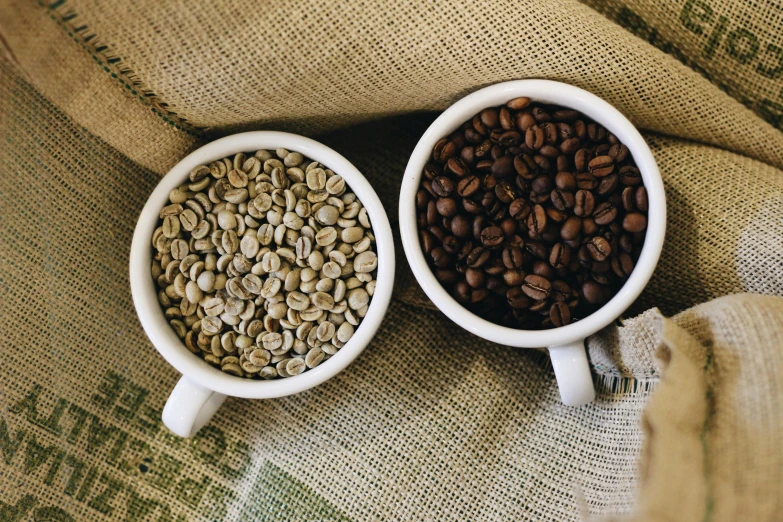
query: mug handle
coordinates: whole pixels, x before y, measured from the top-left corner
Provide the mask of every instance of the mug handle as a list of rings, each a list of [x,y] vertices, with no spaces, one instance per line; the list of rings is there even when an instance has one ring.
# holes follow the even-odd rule
[[[177,383],[165,405],[162,414],[163,423],[174,433],[182,437],[189,438],[196,434],[215,414],[226,398],[226,395],[218,393],[197,384],[183,375]]]
[[[581,406],[592,402],[595,398],[595,391],[588,361],[586,355],[584,340],[580,340],[557,346],[552,346],[548,348],[557,381],[562,403],[568,406]]]

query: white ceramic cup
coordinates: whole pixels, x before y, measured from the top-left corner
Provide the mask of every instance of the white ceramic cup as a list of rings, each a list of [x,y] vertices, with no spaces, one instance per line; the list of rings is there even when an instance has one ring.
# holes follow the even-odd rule
[[[535,348],[548,347],[563,403],[570,406],[583,405],[593,401],[595,394],[583,340],[618,318],[638,296],[649,280],[658,261],[664,240],[666,220],[666,207],[663,183],[651,151],[635,127],[615,108],[591,93],[567,84],[544,80],[517,80],[493,85],[474,92],[452,105],[435,120],[421,138],[411,156],[405,172],[400,195],[399,217],[404,250],[415,277],[433,303],[449,318],[472,333],[490,341],[518,348]],[[415,199],[424,166],[430,158],[433,147],[438,140],[448,135],[484,108],[502,105],[512,99],[525,96],[534,101],[555,104],[580,111],[612,132],[630,151],[642,175],[649,199],[648,224],[644,246],[639,259],[630,277],[618,293],[606,304],[588,317],[563,327],[538,331],[519,330],[497,325],[478,317],[459,304],[439,283],[428,266],[420,245],[416,217]]]
[[[219,139],[194,151],[177,164],[160,182],[148,199],[137,222],[130,253],[130,283],[134,304],[141,323],[148,337],[164,359],[183,375],[169,397],[162,414],[163,423],[177,435],[189,438],[209,421],[228,395],[244,398],[260,399],[281,397],[301,392],[324,382],[348,366],[370,342],[382,321],[392,294],[395,261],[393,239],[388,218],[378,197],[368,181],[347,159],[328,147],[308,138],[283,132],[258,131],[238,134]],[[169,192],[184,183],[193,168],[237,153],[279,148],[299,152],[311,159],[322,163],[344,178],[351,189],[367,209],[376,239],[376,252],[378,256],[377,283],[368,312],[351,338],[335,355],[315,368],[293,377],[268,381],[244,379],[224,373],[189,351],[167,322],[158,302],[156,288],[150,272],[153,252],[152,235],[157,226],[160,209],[167,203]]]

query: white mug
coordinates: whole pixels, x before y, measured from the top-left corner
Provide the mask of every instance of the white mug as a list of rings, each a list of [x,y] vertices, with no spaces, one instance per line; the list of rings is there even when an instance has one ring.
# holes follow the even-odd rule
[[[370,342],[381,323],[391,298],[395,268],[394,245],[389,220],[377,195],[367,180],[347,159],[328,147],[308,138],[283,132],[258,131],[238,134],[219,139],[194,151],[172,168],[151,194],[139,217],[132,241],[130,257],[130,284],[135,308],[146,334],[165,360],[183,375],[169,397],[162,414],[163,423],[178,436],[191,437],[210,420],[227,396],[257,399],[282,397],[304,391],[322,383],[347,367]],[[151,270],[153,252],[152,235],[158,224],[160,210],[167,203],[169,192],[183,184],[193,168],[237,153],[278,148],[298,152],[325,165],[343,178],[368,211],[376,241],[376,252],[378,257],[377,284],[367,313],[352,337],[333,357],[316,367],[296,376],[268,381],[246,379],[226,374],[190,352],[168,323],[159,304]]]
[[[593,401],[595,393],[584,346],[584,339],[609,324],[622,314],[639,295],[648,282],[658,261],[664,240],[666,221],[666,207],[663,183],[651,151],[638,131],[620,112],[605,101],[586,91],[563,83],[544,80],[517,80],[493,85],[474,92],[452,105],[435,120],[420,139],[409,160],[401,187],[399,215],[403,247],[415,277],[432,302],[447,316],[463,328],[487,340],[518,348],[548,347],[563,404],[578,407]],[[441,286],[430,269],[421,249],[417,225],[415,201],[423,170],[437,141],[458,129],[460,125],[485,108],[502,105],[512,99],[523,96],[541,102],[554,104],[578,110],[606,128],[628,147],[641,173],[649,199],[648,221],[645,242],[639,259],[631,275],[617,294],[608,302],[586,318],[562,327],[537,331],[518,330],[494,324],[475,315],[462,306]]]

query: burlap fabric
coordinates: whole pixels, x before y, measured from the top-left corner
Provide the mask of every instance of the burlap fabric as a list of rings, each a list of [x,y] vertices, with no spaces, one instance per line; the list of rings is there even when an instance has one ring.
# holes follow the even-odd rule
[[[0,20],[4,57],[0,64],[0,332],[4,341],[0,369],[0,520],[572,520],[607,517],[646,520],[774,520],[780,511],[783,369],[776,355],[783,333],[783,279],[783,145],[779,64],[782,22],[778,11],[737,2],[698,1],[583,4],[535,1],[462,4],[306,2],[198,4],[1,1]],[[274,128],[313,134],[351,159],[373,183],[394,221],[401,172],[416,141],[436,111],[481,85],[524,76],[562,80],[589,89],[615,105],[646,133],[665,180],[670,213],[666,244],[658,270],[623,324],[606,330],[588,342],[599,394],[595,404],[574,410],[560,405],[551,369],[542,354],[499,347],[464,334],[429,305],[400,256],[396,296],[374,344],[347,370],[321,387],[293,397],[268,401],[228,400],[216,418],[193,440],[177,439],[160,426],[160,409],[178,376],[152,348],[134,316],[127,279],[128,251],[135,218],[160,175],[197,144],[236,130]],[[727,297],[689,308],[738,291],[767,295]]]

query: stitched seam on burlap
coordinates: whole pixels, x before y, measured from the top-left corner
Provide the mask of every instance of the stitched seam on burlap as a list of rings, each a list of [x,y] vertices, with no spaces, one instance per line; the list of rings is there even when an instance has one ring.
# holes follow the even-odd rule
[[[700,438],[704,467],[704,474],[706,490],[705,511],[704,522],[709,522],[712,518],[714,507],[714,496],[713,485],[711,479],[711,464],[708,445],[707,436],[710,431],[715,412],[715,401],[713,384],[709,374],[712,369],[714,362],[714,353],[710,343],[705,346],[707,350],[707,358],[703,370],[705,375],[706,387],[705,397],[707,410],[702,430],[700,434]]]
[[[107,45],[102,44],[95,33],[88,32],[88,26],[74,22],[78,15],[74,10],[65,7],[67,0],[55,0],[47,5],[44,0],[35,0],[39,7],[45,8],[50,19],[54,21],[71,39],[89,53],[98,66],[118,82],[131,95],[143,104],[150,107],[151,111],[171,126],[192,136],[202,138],[205,131],[193,125],[179,115],[155,93],[151,90],[145,87],[143,83],[130,68],[124,66],[121,58],[113,55]]]

